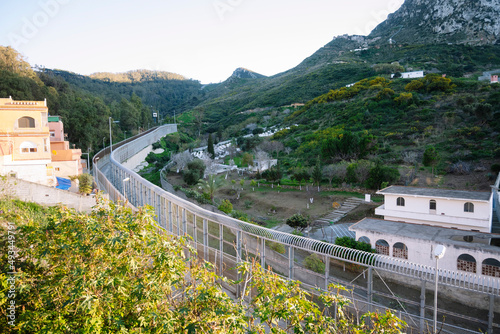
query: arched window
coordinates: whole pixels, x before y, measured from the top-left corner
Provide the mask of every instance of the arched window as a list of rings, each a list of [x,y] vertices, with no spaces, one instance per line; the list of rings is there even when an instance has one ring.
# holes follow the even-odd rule
[[[477,266],[475,258],[472,256],[467,254],[463,254],[458,257],[457,262],[457,269],[463,271],[474,273],[478,272],[477,271]]]
[[[399,243],[399,242],[393,245],[393,257],[395,257],[404,259],[408,259],[408,250],[407,246],[403,243]]]
[[[495,277],[500,277],[500,261],[490,258],[485,260],[484,260],[482,264],[482,275],[490,276]]]
[[[389,245],[385,240],[378,240],[375,245],[376,251],[379,254],[390,256],[389,251],[390,250]]]
[[[435,200],[430,200],[429,205],[429,209],[435,211],[437,206],[437,204]]]
[[[358,242],[362,242],[364,243],[371,244],[370,239],[368,237],[364,236],[362,238],[361,236],[358,240]]]
[[[37,147],[35,143],[28,141],[24,141],[26,142],[21,143],[20,148],[21,153],[36,153],[37,151]]]
[[[397,206],[405,206],[405,199],[402,197],[398,197],[397,200]]]
[[[464,205],[464,212],[468,212],[473,213],[474,211],[474,207],[473,203],[469,202],[466,202]]]
[[[35,120],[34,118],[25,116],[18,119],[18,127],[21,128],[35,128]]]

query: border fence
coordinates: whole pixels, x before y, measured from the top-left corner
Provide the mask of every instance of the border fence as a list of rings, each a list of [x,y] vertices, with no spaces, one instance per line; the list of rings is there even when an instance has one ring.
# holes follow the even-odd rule
[[[268,229],[204,209],[191,202],[182,199],[149,182],[122,164],[142,150],[166,135],[177,131],[177,126],[171,124],[152,129],[113,146],[112,153],[109,147],[99,152],[94,158],[94,177],[99,188],[109,194],[110,200],[127,202],[134,207],[149,205],[155,209],[158,224],[167,232],[179,236],[189,236],[200,257],[216,265],[219,274],[234,280],[239,279],[236,269],[237,263],[253,258],[258,259],[263,268],[270,268],[284,278],[300,281],[302,287],[313,293],[317,288],[326,290],[330,283],[342,284],[352,291],[350,298],[358,312],[363,313],[390,309],[408,323],[407,333],[426,333],[433,330],[433,294],[436,269],[396,258],[347,248],[308,238]],[[438,327],[442,333],[459,333],[500,332],[500,324],[494,322],[495,314],[499,310],[500,279],[492,277],[488,278],[473,274],[439,269],[437,274],[439,285],[439,305],[445,305],[438,309]],[[302,261],[313,254],[319,256],[325,264],[325,272],[319,273],[307,269],[301,265]],[[408,298],[390,290],[401,284],[405,287],[401,290],[414,291]],[[237,284],[225,287],[239,297],[242,288]],[[465,300],[468,304],[457,307],[457,303],[449,299],[453,295],[459,300]]]

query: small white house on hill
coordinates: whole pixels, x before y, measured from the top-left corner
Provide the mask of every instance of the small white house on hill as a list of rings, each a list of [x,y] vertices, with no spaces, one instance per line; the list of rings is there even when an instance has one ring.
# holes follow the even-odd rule
[[[411,72],[405,72],[401,73],[401,78],[405,79],[422,78],[424,77],[424,71],[415,71]],[[391,74],[391,78],[394,78],[395,74]]]

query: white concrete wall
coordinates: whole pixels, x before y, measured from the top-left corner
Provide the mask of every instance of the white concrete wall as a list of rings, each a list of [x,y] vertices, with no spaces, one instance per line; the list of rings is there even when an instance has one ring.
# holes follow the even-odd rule
[[[7,181],[0,181],[3,182],[7,182],[7,187],[0,188],[5,193],[23,201],[34,202],[42,205],[53,206],[60,204],[82,212],[90,212],[92,207],[96,204],[96,200],[94,196],[84,196],[64,190],[62,190],[23,180],[12,178],[8,178]]]
[[[408,261],[428,266],[435,267],[435,260],[433,256],[433,248],[436,244],[431,241],[416,238],[416,236],[410,237],[397,236],[388,234],[382,234],[375,232],[369,232],[363,231],[362,233],[358,232],[356,234],[356,240],[364,236],[369,238],[372,248],[375,248],[376,242],[379,240],[385,240],[389,245],[390,251],[389,256],[393,257],[393,245],[399,242],[404,243],[408,249]],[[476,274],[480,275],[482,262],[489,258],[498,259],[498,254],[485,251],[480,251],[457,247],[458,246],[439,242],[447,248],[444,257],[439,262],[439,268],[455,271],[458,271],[457,264],[457,260],[460,255],[465,254],[473,256],[476,260],[477,270]]]
[[[10,172],[16,173],[17,178],[29,181],[47,185],[51,185],[52,177],[47,175],[47,165],[52,162],[49,160],[31,160],[27,161],[14,161],[7,163],[3,163],[3,169],[1,172],[2,175],[6,175],[12,173]]]
[[[385,220],[401,221],[413,223],[428,224],[436,226],[449,227],[455,227],[463,229],[474,229],[483,232],[491,232],[491,224],[492,202],[476,201],[470,201],[454,199],[431,198],[407,196],[385,194],[384,205],[376,209],[376,214],[383,215]],[[464,203],[471,202],[474,206],[474,212],[464,212]],[[434,212],[429,209],[429,204],[431,199],[436,200],[436,211]],[[397,198],[402,196],[405,200],[405,206],[397,206]]]

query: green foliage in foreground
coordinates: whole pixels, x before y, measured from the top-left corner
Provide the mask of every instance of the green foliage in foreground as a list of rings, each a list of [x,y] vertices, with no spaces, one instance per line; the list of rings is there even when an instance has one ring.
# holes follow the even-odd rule
[[[62,207],[50,210],[16,201],[0,200],[0,249],[8,249],[8,229],[15,232],[15,244],[18,249],[16,261],[16,317],[14,326],[9,326],[6,312],[9,274],[7,252],[1,252],[2,271],[0,275],[0,327],[6,332],[31,333],[262,333],[270,331],[274,333],[374,333],[401,333],[405,323],[390,313],[381,314],[367,313],[358,322],[345,311],[350,302],[341,295],[346,290],[339,286],[331,286],[331,291],[320,294],[319,301],[331,311],[336,308],[337,319],[327,316],[324,308],[314,302],[311,294],[301,289],[299,282],[281,280],[277,275],[267,272],[255,263],[242,263],[237,267],[243,278],[240,283],[247,302],[231,299],[221,288],[218,282],[237,283],[217,276],[211,264],[198,261],[195,250],[188,245],[185,239],[162,234],[153,219],[153,212],[150,207],[141,208],[136,214],[127,208],[100,199],[91,214],[80,214]]]

